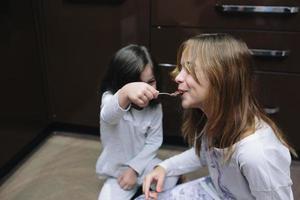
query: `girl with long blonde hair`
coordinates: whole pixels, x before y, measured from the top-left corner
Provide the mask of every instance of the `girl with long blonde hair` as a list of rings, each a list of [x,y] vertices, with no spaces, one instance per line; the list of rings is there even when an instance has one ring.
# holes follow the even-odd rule
[[[159,164],[144,180],[143,188],[146,199],[152,198],[161,200],[190,199],[285,199],[294,199],[291,187],[292,183],[290,176],[291,153],[296,154],[293,148],[289,145],[280,129],[276,125],[265,113],[254,96],[253,87],[252,64],[250,51],[244,41],[227,34],[216,33],[218,34],[202,34],[189,39],[180,46],[178,53],[178,64],[174,72],[175,80],[178,84],[178,91],[181,95],[182,106],[185,110],[184,121],[182,129],[183,135],[188,141],[192,148]],[[185,183],[165,192],[161,192],[165,177],[176,176],[190,172],[204,166],[208,166],[209,176]],[[150,186],[154,182],[158,183],[152,192]]]

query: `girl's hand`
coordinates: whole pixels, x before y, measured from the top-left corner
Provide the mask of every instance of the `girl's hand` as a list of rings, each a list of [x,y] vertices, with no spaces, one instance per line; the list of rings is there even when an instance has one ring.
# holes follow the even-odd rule
[[[134,83],[129,83],[122,87],[119,91],[119,104],[123,109],[127,108],[130,103],[132,103],[142,108],[147,106],[150,100],[157,98],[158,94],[158,92],[155,88],[144,82],[132,82]]]
[[[137,179],[137,172],[130,167],[127,167],[129,168],[125,170],[118,178],[118,182],[121,188],[125,190],[130,190],[136,185]]]
[[[162,191],[163,189],[163,185],[166,174],[165,168],[158,166],[150,173],[145,177],[143,184],[143,191],[145,195],[145,199],[147,200],[154,199],[156,200],[158,197],[158,193]],[[156,183],[156,186],[155,191],[150,191],[150,187],[152,183]]]

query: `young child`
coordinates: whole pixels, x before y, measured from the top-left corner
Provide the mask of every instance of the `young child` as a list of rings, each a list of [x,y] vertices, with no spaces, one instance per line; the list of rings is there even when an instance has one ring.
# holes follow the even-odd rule
[[[267,116],[259,105],[253,94],[251,70],[252,66],[250,51],[244,42],[227,34],[202,34],[185,41],[180,47],[178,55],[178,65],[175,71],[176,76],[175,80],[178,84],[178,90],[181,94],[182,105],[186,110],[182,131],[187,140],[193,147],[183,153],[168,159],[159,164],[145,179],[143,186],[146,200],[152,198],[161,200],[190,199],[204,200],[217,199],[251,199],[264,200],[268,199],[285,200],[293,199],[293,194],[291,188],[292,182],[290,176],[291,152],[296,155],[295,151],[289,146],[282,133],[272,120]],[[185,183],[162,193],[164,178],[179,175],[196,170],[206,165],[209,170],[209,176]],[[157,182],[156,191],[150,191],[150,186],[152,182]]]
[[[97,174],[107,177],[99,195],[99,200],[128,200],[132,198],[141,184],[145,174],[150,172],[154,166],[161,162],[156,156],[157,151],[161,145],[163,140],[162,129],[162,110],[161,106],[156,99],[158,95],[157,84],[157,71],[148,51],[145,47],[136,45],[129,45],[116,52],[109,65],[107,73],[103,80],[101,91],[102,99],[100,117],[100,127],[101,141],[103,148],[102,152],[96,164],[96,170]],[[164,187],[169,188],[174,186],[177,181],[178,177],[172,177],[167,180]]]

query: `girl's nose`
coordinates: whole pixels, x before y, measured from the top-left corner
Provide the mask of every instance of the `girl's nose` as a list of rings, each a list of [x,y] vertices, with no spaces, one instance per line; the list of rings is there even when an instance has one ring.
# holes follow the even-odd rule
[[[185,72],[184,74],[184,70],[183,68],[175,78],[175,82],[178,83],[182,83],[184,80],[185,74],[184,76]]]

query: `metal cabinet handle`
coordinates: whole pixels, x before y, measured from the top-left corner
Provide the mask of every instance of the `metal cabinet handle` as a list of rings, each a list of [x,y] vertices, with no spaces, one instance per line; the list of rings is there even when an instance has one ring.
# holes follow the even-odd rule
[[[177,66],[175,64],[163,63],[159,63],[158,66],[163,67],[172,67],[170,68],[175,67]]]
[[[71,3],[87,4],[93,4],[108,5],[116,5],[121,4],[126,0],[66,0],[69,1]]]
[[[282,14],[294,14],[299,12],[299,7],[291,6],[261,6],[243,5],[224,5],[216,4],[216,8],[220,11],[226,13],[255,13]]]
[[[261,49],[250,49],[252,55],[258,57],[271,57],[282,58],[286,57],[290,54],[290,50],[277,50]]]
[[[279,107],[275,107],[273,108],[264,108],[264,111],[268,114],[270,115],[278,113],[280,110],[280,108]]]
[[[256,57],[264,57],[279,58],[283,58],[287,57],[290,53],[290,50],[278,50],[260,49],[250,49],[251,55],[255,56]],[[175,64],[165,63],[159,63],[158,66],[163,67],[176,67],[176,65]]]

